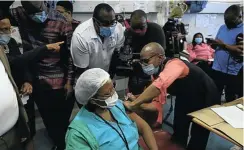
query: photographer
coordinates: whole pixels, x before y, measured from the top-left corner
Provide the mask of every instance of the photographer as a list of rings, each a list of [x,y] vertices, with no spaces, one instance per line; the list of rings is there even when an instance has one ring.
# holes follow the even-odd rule
[[[128,59],[124,59],[124,63],[127,63],[129,59],[130,60],[140,59],[139,58],[139,54],[144,46],[149,43],[151,42],[155,42],[160,44],[161,46],[165,48],[165,38],[164,33],[162,29],[158,24],[151,22],[147,22],[147,16],[145,12],[141,10],[137,10],[133,12],[132,13],[130,19],[130,26],[125,32],[125,42],[124,46],[119,55],[124,57]],[[151,83],[151,78],[143,72],[141,66],[137,63],[133,63],[130,67],[130,65],[126,66],[129,67],[133,68],[133,70],[129,75],[129,91],[133,93],[131,94],[137,95],[141,93],[142,93],[144,88]],[[127,70],[120,70],[121,72],[125,72]],[[118,76],[118,71],[117,74]]]
[[[187,34],[183,23],[181,22],[183,14],[184,14],[183,10],[178,6],[177,5],[172,11],[168,20],[165,24],[163,28],[166,38],[166,56],[171,58],[183,51],[184,47],[184,44],[186,41],[185,35]]]

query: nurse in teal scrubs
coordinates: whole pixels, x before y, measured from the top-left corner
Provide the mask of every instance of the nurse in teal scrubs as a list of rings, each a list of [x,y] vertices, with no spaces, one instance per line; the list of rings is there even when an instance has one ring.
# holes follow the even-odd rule
[[[83,106],[77,115],[71,123],[68,129],[66,136],[66,150],[135,150],[139,150],[140,148],[138,144],[139,134],[141,135],[146,143],[150,150],[158,150],[157,145],[151,129],[147,123],[142,119],[134,113],[127,113],[123,105],[122,101],[118,99],[118,96],[113,86],[113,83],[109,76],[109,74],[103,70],[98,68],[94,68],[86,71],[80,76],[76,84],[75,89],[75,94],[76,98],[79,103],[83,104]]]

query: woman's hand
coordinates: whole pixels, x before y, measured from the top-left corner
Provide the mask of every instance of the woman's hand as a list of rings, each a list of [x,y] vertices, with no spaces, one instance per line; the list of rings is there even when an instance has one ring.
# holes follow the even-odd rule
[[[60,45],[64,43],[64,41],[60,42],[49,44],[46,45],[48,50],[54,51],[55,52],[59,52],[60,50]]]

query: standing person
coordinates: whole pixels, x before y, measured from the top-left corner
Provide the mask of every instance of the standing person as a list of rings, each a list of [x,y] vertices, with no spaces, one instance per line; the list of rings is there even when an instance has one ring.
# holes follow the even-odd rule
[[[149,43],[152,42],[156,42],[160,44],[161,46],[165,48],[166,47],[165,43],[166,44],[164,32],[161,27],[157,24],[152,22],[147,22],[147,17],[146,13],[142,10],[136,10],[131,14],[130,21],[130,28],[125,32],[129,33],[125,33],[127,42],[125,46],[129,45],[131,48],[133,53],[137,53],[137,55],[133,55],[133,59],[139,59],[139,54],[144,46]],[[128,85],[129,89],[130,92],[135,95],[141,94],[146,86],[147,86],[151,83],[151,79],[149,75],[144,74],[140,65],[138,64],[134,64],[133,69],[133,71],[130,76]]]
[[[80,23],[80,21],[78,21],[72,18],[73,10],[73,6],[72,2],[71,2],[67,0],[65,1],[58,1],[56,5],[56,10],[62,14],[67,20],[69,22],[71,22],[73,30],[73,32]]]
[[[36,63],[43,58],[48,51],[59,51],[59,44],[64,43],[62,42],[52,44],[48,44],[43,46],[38,47],[23,54],[20,53],[19,47],[14,39],[10,37],[11,35],[11,25],[8,16],[4,15],[3,11],[1,9],[0,11],[0,45],[2,46],[5,53],[8,59],[11,68],[11,72],[15,82],[22,95],[27,96],[31,96],[33,90],[32,83],[32,77],[29,71],[28,64]],[[34,102],[32,98],[29,99],[27,103],[23,103],[26,110],[28,117],[28,123],[30,130],[30,138],[33,138],[35,134],[36,130],[35,125],[35,115]]]
[[[0,93],[1,96],[0,101],[1,105],[0,110],[0,122],[1,126],[0,131],[0,149],[3,150],[24,150],[24,147],[23,142],[31,142],[29,137],[30,137],[29,129],[27,123],[28,119],[23,105],[18,92],[18,89],[13,79],[7,57],[6,56],[3,47],[0,44],[0,78],[1,76]],[[26,150],[34,150],[32,149],[26,148],[28,149]]]
[[[191,130],[191,138],[187,146],[189,127],[191,122],[191,118],[187,116],[188,113],[216,104],[218,99],[217,89],[216,86],[210,77],[198,67],[186,61],[181,60],[177,58],[170,59],[166,59],[164,49],[159,44],[155,43],[150,43],[141,50],[140,56],[140,61],[144,72],[153,77],[154,79],[153,83],[137,98],[132,102],[126,101],[124,103],[128,110],[134,110],[142,104],[153,101],[152,99],[156,98],[163,104],[165,103],[166,93],[176,96],[175,104],[174,119],[174,132],[172,140],[181,145],[189,150],[205,150],[207,143],[208,139],[209,131],[205,129],[194,123],[193,124]]]
[[[186,51],[185,46],[187,44],[185,35],[187,34],[184,23],[182,23],[182,18],[184,14],[184,12],[180,6],[179,7],[179,3],[171,12],[169,17],[168,20],[163,27],[164,33],[165,31],[166,41],[166,48],[165,52],[166,56],[167,57],[171,58],[180,56],[181,59],[187,60],[188,54]]]
[[[219,94],[221,95],[224,88],[225,92],[225,98],[227,102],[229,102],[243,96],[243,68],[243,60],[240,61],[234,58],[238,57],[242,57],[243,53],[243,36],[239,39],[242,42],[238,42],[237,36],[241,33],[243,35],[243,23],[242,17],[243,15],[240,6],[236,5],[232,5],[225,11],[224,16],[225,24],[220,27],[215,40],[211,42],[215,50],[215,55],[213,65],[212,67],[213,71],[213,78],[219,90]]]
[[[88,68],[99,68],[103,69],[108,72],[110,67],[111,58],[114,51],[118,50],[122,47],[124,40],[124,31],[122,25],[116,21],[114,9],[110,5],[103,3],[96,5],[93,13],[93,17],[79,25],[76,29],[73,34],[71,46],[71,53],[74,63],[77,68],[76,78]]]
[[[33,96],[49,135],[57,149],[63,150],[65,146],[64,138],[69,122],[70,115],[72,111],[74,101],[66,100],[68,95],[72,92],[73,65],[69,49],[72,33],[72,25],[66,21],[66,19],[61,14],[54,10],[49,12],[45,6],[43,1],[21,1],[22,6],[16,8],[10,9],[11,18],[13,22],[11,22],[19,27],[20,32],[23,43],[24,52],[40,46],[61,41],[65,41],[61,46],[60,53],[48,52],[43,59],[39,61],[37,65],[33,64],[31,70],[34,76],[33,83]]]

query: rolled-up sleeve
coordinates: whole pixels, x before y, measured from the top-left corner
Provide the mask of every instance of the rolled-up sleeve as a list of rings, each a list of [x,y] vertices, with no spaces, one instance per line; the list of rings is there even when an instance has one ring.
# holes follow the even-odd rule
[[[71,45],[71,54],[73,61],[74,65],[79,68],[86,68],[89,66],[89,62],[90,58],[89,60],[90,55],[89,54],[89,50],[88,46],[83,38],[76,34],[74,34],[72,38]]]
[[[164,70],[160,73],[158,78],[153,82],[153,85],[160,90],[161,94],[160,97],[162,98],[158,100],[162,103],[165,103],[166,93],[167,95],[167,89],[176,79],[181,78],[182,78],[188,75],[189,71],[189,69],[184,62],[178,59],[172,59],[166,64]]]

